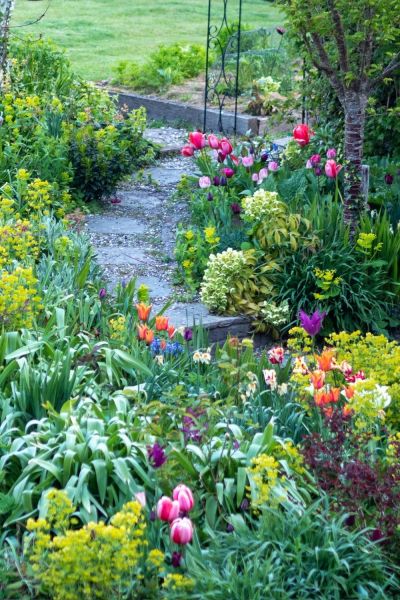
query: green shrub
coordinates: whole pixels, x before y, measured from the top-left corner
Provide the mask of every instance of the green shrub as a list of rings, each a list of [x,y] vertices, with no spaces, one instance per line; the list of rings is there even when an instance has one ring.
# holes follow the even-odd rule
[[[202,46],[198,45],[183,46],[179,44],[174,44],[169,46],[161,45],[156,50],[151,53],[147,62],[143,66],[137,63],[125,61],[120,62],[115,70],[116,74],[115,83],[125,85],[144,92],[153,92],[164,91],[174,84],[178,84],[187,79],[197,76],[205,67],[205,50]]]

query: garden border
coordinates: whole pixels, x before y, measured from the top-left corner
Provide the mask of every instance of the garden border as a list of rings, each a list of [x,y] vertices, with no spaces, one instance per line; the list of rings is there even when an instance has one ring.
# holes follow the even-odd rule
[[[108,91],[112,97],[116,97],[120,107],[127,106],[130,111],[141,107],[145,107],[148,117],[155,120],[160,119],[173,124],[179,121],[190,124],[197,128],[202,129],[204,120],[204,108],[197,107],[178,102],[140,95],[135,93],[110,89]],[[266,119],[242,114],[237,116],[236,129],[237,134],[244,135],[249,131],[256,135],[264,131]],[[207,109],[207,125],[210,130],[217,132],[219,128],[220,111],[216,109]],[[223,125],[225,133],[233,133],[235,128],[235,114],[227,111],[222,111],[222,118]]]

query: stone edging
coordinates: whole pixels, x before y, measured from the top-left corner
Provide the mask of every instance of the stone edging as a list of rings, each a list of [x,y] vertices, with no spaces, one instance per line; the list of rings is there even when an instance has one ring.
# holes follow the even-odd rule
[[[196,107],[181,103],[141,95],[133,93],[109,90],[109,94],[117,98],[120,106],[127,106],[130,111],[141,107],[145,107],[149,118],[154,120],[161,119],[169,123],[184,122],[201,129],[203,126],[203,119],[204,113],[202,108]],[[249,130],[253,134],[257,135],[265,130],[265,123],[266,119],[262,117],[256,117],[241,114],[237,116],[237,133],[244,136]],[[219,111],[212,109],[208,109],[207,114],[207,124],[210,131],[218,131]],[[224,130],[228,133],[233,132],[234,124],[234,113],[224,111],[222,115]]]

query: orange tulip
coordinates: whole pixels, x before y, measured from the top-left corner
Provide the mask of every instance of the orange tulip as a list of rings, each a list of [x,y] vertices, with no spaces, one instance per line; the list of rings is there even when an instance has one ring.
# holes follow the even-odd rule
[[[168,317],[161,315],[157,316],[156,315],[155,322],[156,326],[156,330],[159,331],[167,330],[168,328]]]
[[[165,350],[166,346],[167,345],[165,340],[161,340],[160,344],[161,350]]]
[[[145,340],[148,329],[147,325],[138,325],[138,336],[140,340]]]
[[[325,380],[325,372],[320,370],[315,370],[310,376],[310,380],[314,389],[320,389],[323,387]]]
[[[340,395],[340,388],[332,388],[329,393],[330,393],[331,401],[336,403],[339,399]]]
[[[152,307],[152,305],[147,305],[143,303],[138,303],[140,304],[136,304],[137,313],[140,320],[145,322],[148,320]]]
[[[346,398],[349,399],[350,399],[354,396],[355,392],[355,390],[353,386],[347,386],[344,390]]]
[[[314,395],[315,404],[320,407],[324,406],[330,402],[330,397],[329,393],[323,390],[318,390]]]
[[[151,343],[154,339],[154,333],[151,329],[147,329],[145,335],[145,341],[147,345],[150,345]]]
[[[175,327],[173,325],[169,325],[167,329],[168,333],[170,339],[172,339],[175,333]]]
[[[320,356],[316,356],[320,370],[325,371],[325,372],[330,370],[334,368],[336,364],[335,362],[334,355],[334,351],[330,350],[324,350]]]
[[[351,408],[347,403],[343,408],[342,413],[344,417],[350,416],[352,413],[353,412]]]
[[[330,405],[330,407],[324,408],[323,411],[326,417],[329,419],[332,417],[333,413],[333,409]]]

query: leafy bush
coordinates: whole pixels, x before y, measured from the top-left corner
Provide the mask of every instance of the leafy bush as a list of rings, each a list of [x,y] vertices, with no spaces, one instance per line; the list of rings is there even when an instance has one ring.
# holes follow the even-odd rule
[[[142,139],[146,120],[144,110],[133,111],[127,119],[117,110],[113,101],[103,92],[76,78],[66,58],[50,43],[42,40],[38,43],[30,38],[13,45],[11,49],[12,60],[8,87],[0,102],[0,108],[4,115],[4,123],[0,130],[0,140],[3,150],[0,161],[0,173],[5,180],[13,178],[22,165],[33,176],[47,182],[57,197],[67,197],[70,191],[76,199],[91,200],[111,193],[119,180],[137,165],[142,164],[152,156],[148,143]]]
[[[186,79],[197,76],[205,67],[205,50],[202,46],[194,44],[187,46],[183,46],[179,44],[173,44],[169,46],[161,45],[149,55],[148,61],[143,65],[137,63],[125,61],[120,62],[116,69],[116,74],[115,83],[131,87],[142,92],[159,92],[164,91],[174,84],[180,83]]]

